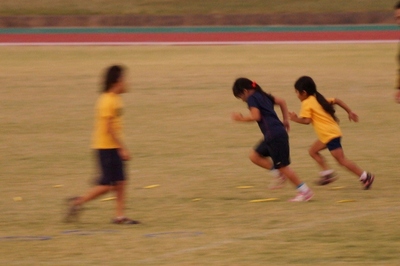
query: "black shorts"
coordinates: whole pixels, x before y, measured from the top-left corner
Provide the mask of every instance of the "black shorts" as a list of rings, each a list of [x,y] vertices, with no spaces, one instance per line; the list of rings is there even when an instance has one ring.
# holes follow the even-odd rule
[[[264,157],[269,157],[273,160],[274,166],[277,169],[290,165],[290,152],[288,135],[286,134],[267,141],[263,140],[255,147],[255,151],[259,154]]]
[[[99,185],[116,185],[117,182],[125,180],[124,164],[119,154],[117,149],[98,149],[97,152],[99,162],[100,170],[100,176],[98,182]]]
[[[338,138],[335,138],[329,141],[326,145],[329,151],[332,151],[339,148],[342,148],[341,143],[341,137],[336,137]]]

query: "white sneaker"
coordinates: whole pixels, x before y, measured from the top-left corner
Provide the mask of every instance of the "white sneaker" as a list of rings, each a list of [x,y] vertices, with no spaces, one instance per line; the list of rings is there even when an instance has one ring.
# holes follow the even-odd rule
[[[310,200],[314,195],[314,194],[311,190],[310,188],[307,192],[300,192],[296,195],[297,196],[289,200],[291,202],[305,202]]]
[[[279,175],[275,175],[274,174],[273,179],[269,185],[269,187],[268,188],[272,190],[275,189],[279,189],[285,186],[286,178],[283,174],[279,173],[277,174]]]

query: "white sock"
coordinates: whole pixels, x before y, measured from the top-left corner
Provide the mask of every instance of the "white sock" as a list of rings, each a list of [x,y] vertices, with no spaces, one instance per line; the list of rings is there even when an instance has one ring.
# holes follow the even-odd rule
[[[367,172],[365,171],[361,174],[360,179],[361,181],[365,180],[367,176]]]
[[[305,192],[309,191],[309,187],[304,183],[300,184],[297,188],[298,191],[302,193],[307,193]]]
[[[320,175],[321,177],[334,173],[334,170],[330,169],[322,171],[321,170]]]

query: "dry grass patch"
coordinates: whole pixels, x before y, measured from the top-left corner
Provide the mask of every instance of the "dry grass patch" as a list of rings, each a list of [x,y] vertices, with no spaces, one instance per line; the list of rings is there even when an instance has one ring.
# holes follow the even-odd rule
[[[397,252],[400,247],[397,222],[399,218],[398,193],[400,186],[397,178],[399,113],[392,96],[395,77],[395,44],[326,44],[322,45],[294,45],[147,47],[1,47],[2,111],[0,115],[0,163],[2,186],[0,243],[0,262],[5,265],[228,265],[338,265],[395,265],[399,263]],[[294,204],[286,201],[296,193],[291,186],[275,191],[266,190],[270,175],[248,162],[247,153],[261,136],[256,125],[237,124],[230,121],[230,111],[246,111],[245,105],[233,97],[230,87],[236,77],[245,76],[254,79],[267,91],[286,99],[291,110],[298,111],[300,104],[294,93],[293,82],[304,73],[313,77],[323,95],[342,98],[359,114],[361,123],[349,123],[343,110],[337,110],[344,134],[343,144],[347,156],[363,167],[378,174],[371,191],[363,191],[356,178],[330,161],[341,177],[333,186],[344,186],[337,190],[312,185],[318,170],[306,151],[315,138],[311,127],[294,124],[290,133],[293,168],[315,189],[315,199],[309,203]],[[95,172],[89,148],[93,119],[93,107],[97,94],[100,72],[111,63],[123,63],[128,66],[131,92],[125,95],[127,142],[135,157],[129,165],[130,182],[127,214],[145,224],[132,227],[110,225],[108,220],[112,215],[114,201],[95,201],[88,204],[79,224],[61,224],[64,198],[84,192]],[[6,240],[6,236],[51,236],[51,241]],[[248,203],[250,199],[278,197],[278,202]],[[356,201],[341,204],[336,201],[349,198]],[[160,186],[150,189],[143,188],[154,183]],[[254,186],[248,189],[237,189],[241,185]],[[13,201],[13,197],[21,197],[23,201]],[[75,233],[64,233],[68,230],[80,230]]]

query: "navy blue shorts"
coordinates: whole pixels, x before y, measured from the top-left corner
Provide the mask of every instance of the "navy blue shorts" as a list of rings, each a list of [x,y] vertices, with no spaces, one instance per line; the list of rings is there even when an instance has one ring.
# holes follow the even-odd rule
[[[277,169],[290,165],[290,152],[288,135],[286,134],[267,141],[263,140],[259,143],[257,147],[255,147],[255,151],[259,154],[264,157],[269,157],[273,160],[274,166]]]
[[[116,185],[117,182],[125,180],[124,164],[122,159],[119,154],[117,149],[98,149],[97,152],[99,162],[100,170],[100,176],[98,182],[99,185]]]
[[[339,138],[335,138],[329,141],[326,145],[329,151],[331,151],[342,147],[341,144],[341,137],[337,137]]]

